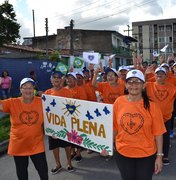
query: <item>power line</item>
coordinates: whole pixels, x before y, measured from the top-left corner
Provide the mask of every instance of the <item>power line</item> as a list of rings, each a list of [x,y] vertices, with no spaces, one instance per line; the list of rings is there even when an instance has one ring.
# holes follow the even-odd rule
[[[71,13],[72,11],[78,10],[83,8],[96,3],[101,0],[98,0],[92,3],[90,3],[75,9],[71,10]],[[50,17],[51,20],[52,18],[57,18],[61,16],[64,16],[67,15],[67,13],[70,13],[70,11],[68,11],[64,13],[61,13],[61,14],[52,17]],[[74,13],[73,14],[74,14]],[[72,15],[72,14],[71,14]]]
[[[83,23],[78,24],[80,23],[76,24],[79,25],[79,26],[94,22],[107,18],[112,17],[110,16],[115,16],[116,15],[126,11],[130,9],[132,7],[127,7],[129,8],[126,8],[116,13],[102,17],[98,18],[94,20],[93,20]],[[135,5],[139,7],[140,7],[148,4],[154,2],[158,1],[156,0],[149,0],[151,1],[143,2],[142,2],[138,4]]]
[[[113,0],[113,1],[108,2],[101,5],[96,5],[98,6],[93,7],[83,10],[70,14],[69,14],[70,16],[84,12],[89,11],[98,7],[105,6],[106,6],[113,3],[113,2],[117,2],[117,0]],[[99,0],[93,3],[90,3],[86,5],[76,9],[72,10],[73,11],[78,10],[84,7],[88,7],[88,5],[97,4],[95,3],[101,0]],[[49,18],[58,18],[62,16],[69,15],[67,13],[68,13],[71,11],[67,12],[66,13],[62,14],[55,16]]]

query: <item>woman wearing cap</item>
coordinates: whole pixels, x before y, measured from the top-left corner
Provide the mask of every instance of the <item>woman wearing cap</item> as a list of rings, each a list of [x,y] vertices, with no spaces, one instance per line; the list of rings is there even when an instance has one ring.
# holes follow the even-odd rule
[[[116,147],[117,154],[116,159],[123,180],[151,180],[153,173],[157,174],[161,171],[162,167],[162,158],[163,154],[162,149],[162,135],[165,131],[162,115],[160,110],[155,103],[150,101],[144,89],[145,87],[145,81],[143,73],[140,71],[135,69],[128,72],[126,78],[126,88],[128,91],[126,95],[118,97],[115,102],[113,106],[114,130],[114,136]]]
[[[173,109],[174,101],[176,97],[176,90],[174,86],[166,81],[167,75],[166,69],[162,67],[158,67],[155,71],[155,76],[156,82],[150,82],[146,83],[146,85],[147,93],[151,100],[157,103],[160,108],[162,112],[165,125],[167,131],[163,136],[163,154],[164,152],[163,163],[165,165],[169,165],[169,150],[170,140],[169,136],[170,130],[170,125]]]
[[[73,172],[74,170],[74,169],[71,162],[71,144],[65,141],[58,139],[49,136],[48,138],[49,142],[49,150],[52,150],[53,152],[54,157],[56,165],[55,167],[51,169],[51,172],[53,175],[56,174],[62,170],[62,166],[60,160],[60,147],[65,148],[65,150],[67,158],[67,171],[69,172]],[[73,96],[68,89],[64,88],[63,85],[65,80],[63,75],[62,72],[58,71],[53,71],[50,79],[53,86],[53,87],[45,91],[45,94],[56,96],[71,98],[73,98]]]
[[[10,130],[10,138],[8,150],[8,154],[14,157],[16,168],[17,176],[19,180],[28,180],[28,169],[29,157],[30,157],[39,175],[41,180],[48,180],[48,169],[46,160],[44,144],[43,127],[43,122],[42,103],[41,98],[34,96],[34,88],[35,82],[30,78],[23,78],[20,83],[20,87],[21,97],[16,98],[12,98],[5,100],[0,101],[0,111],[2,111],[10,114],[11,129]]]
[[[107,75],[107,82],[97,82],[97,78],[99,71],[99,69],[97,68],[94,73],[94,76],[92,80],[92,84],[96,90],[100,92],[103,98],[103,103],[106,103],[113,104],[117,97],[118,97],[124,94],[125,86],[122,84],[118,83],[118,76],[116,70],[113,68],[107,68],[105,72]]]

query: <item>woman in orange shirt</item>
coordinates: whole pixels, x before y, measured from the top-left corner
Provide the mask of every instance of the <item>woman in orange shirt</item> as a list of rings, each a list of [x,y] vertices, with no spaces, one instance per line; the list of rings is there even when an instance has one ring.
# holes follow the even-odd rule
[[[114,130],[114,135],[117,153],[116,161],[120,171],[123,180],[151,180],[153,173],[158,174],[162,169],[162,158],[163,154],[162,149],[162,134],[166,131],[164,126],[162,114],[160,110],[155,103],[150,101],[146,94],[144,90],[145,86],[145,81],[143,73],[139,70],[135,69],[128,72],[126,78],[126,89],[128,90],[127,95],[121,96],[117,98],[113,106]]]
[[[155,102],[161,110],[163,115],[163,121],[164,121],[167,132],[163,134],[163,150],[164,154],[163,161],[164,165],[168,165],[170,164],[169,157],[169,150],[170,140],[169,136],[170,132],[170,126],[172,114],[174,107],[174,101],[176,97],[176,91],[175,86],[167,82],[166,83],[167,74],[166,69],[162,67],[158,67],[155,71],[155,76],[156,82],[147,82],[146,85],[147,93],[151,100]]]
[[[20,87],[21,97],[16,98],[12,98],[5,100],[0,101],[0,111],[2,111],[10,114],[11,129],[10,130],[10,138],[8,150],[8,154],[14,157],[16,168],[17,176],[19,180],[28,180],[28,169],[29,157],[30,157],[35,167],[39,174],[41,180],[48,180],[48,168],[45,153],[44,143],[43,128],[43,117],[42,102],[41,98],[34,96],[34,90],[35,82],[30,78],[23,78],[20,83]]]
[[[107,75],[107,82],[97,82],[97,77],[99,70],[100,69],[96,69],[94,73],[94,76],[92,80],[92,84],[96,90],[100,92],[103,98],[103,103],[113,104],[115,102],[116,98],[122,95],[124,95],[125,88],[124,84],[120,84],[118,81],[118,76],[116,70],[113,68],[107,68],[105,72]]]
[[[59,139],[50,136],[48,137],[49,143],[49,150],[52,150],[53,152],[54,157],[56,165],[55,167],[51,169],[51,172],[53,175],[56,174],[62,170],[62,166],[60,160],[60,147],[64,148],[65,150],[66,155],[67,159],[67,170],[68,172],[72,172],[75,170],[72,165],[71,160],[71,144],[63,140]],[[45,94],[56,96],[71,98],[73,98],[73,96],[68,89],[64,88],[63,85],[65,80],[64,79],[64,75],[59,71],[53,71],[50,79],[53,86],[52,88],[45,91]]]

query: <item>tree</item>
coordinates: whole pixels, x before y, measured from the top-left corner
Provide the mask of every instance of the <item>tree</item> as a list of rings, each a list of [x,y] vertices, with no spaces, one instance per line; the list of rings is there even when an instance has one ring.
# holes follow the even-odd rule
[[[16,16],[15,12],[13,8],[13,5],[9,4],[8,0],[5,0],[3,4],[0,5],[0,46],[4,45],[2,44],[7,44],[15,42],[17,38],[20,38],[19,32],[20,26],[21,25],[17,23]]]

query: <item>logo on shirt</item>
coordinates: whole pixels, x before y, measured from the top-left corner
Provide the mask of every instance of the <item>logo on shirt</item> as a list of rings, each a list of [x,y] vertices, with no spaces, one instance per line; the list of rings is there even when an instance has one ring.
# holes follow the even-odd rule
[[[159,101],[163,101],[167,98],[169,94],[167,90],[158,90],[154,92],[155,96]]]
[[[36,124],[39,118],[39,114],[35,111],[29,111],[31,112],[23,111],[20,115],[19,117],[21,122],[24,124],[28,125],[26,126],[32,126],[30,125]]]
[[[144,118],[140,115],[142,114],[136,113],[133,114],[129,113],[125,113],[122,117],[120,121],[121,126],[125,132],[126,132],[131,135],[134,134],[136,134],[142,127],[144,123]]]

